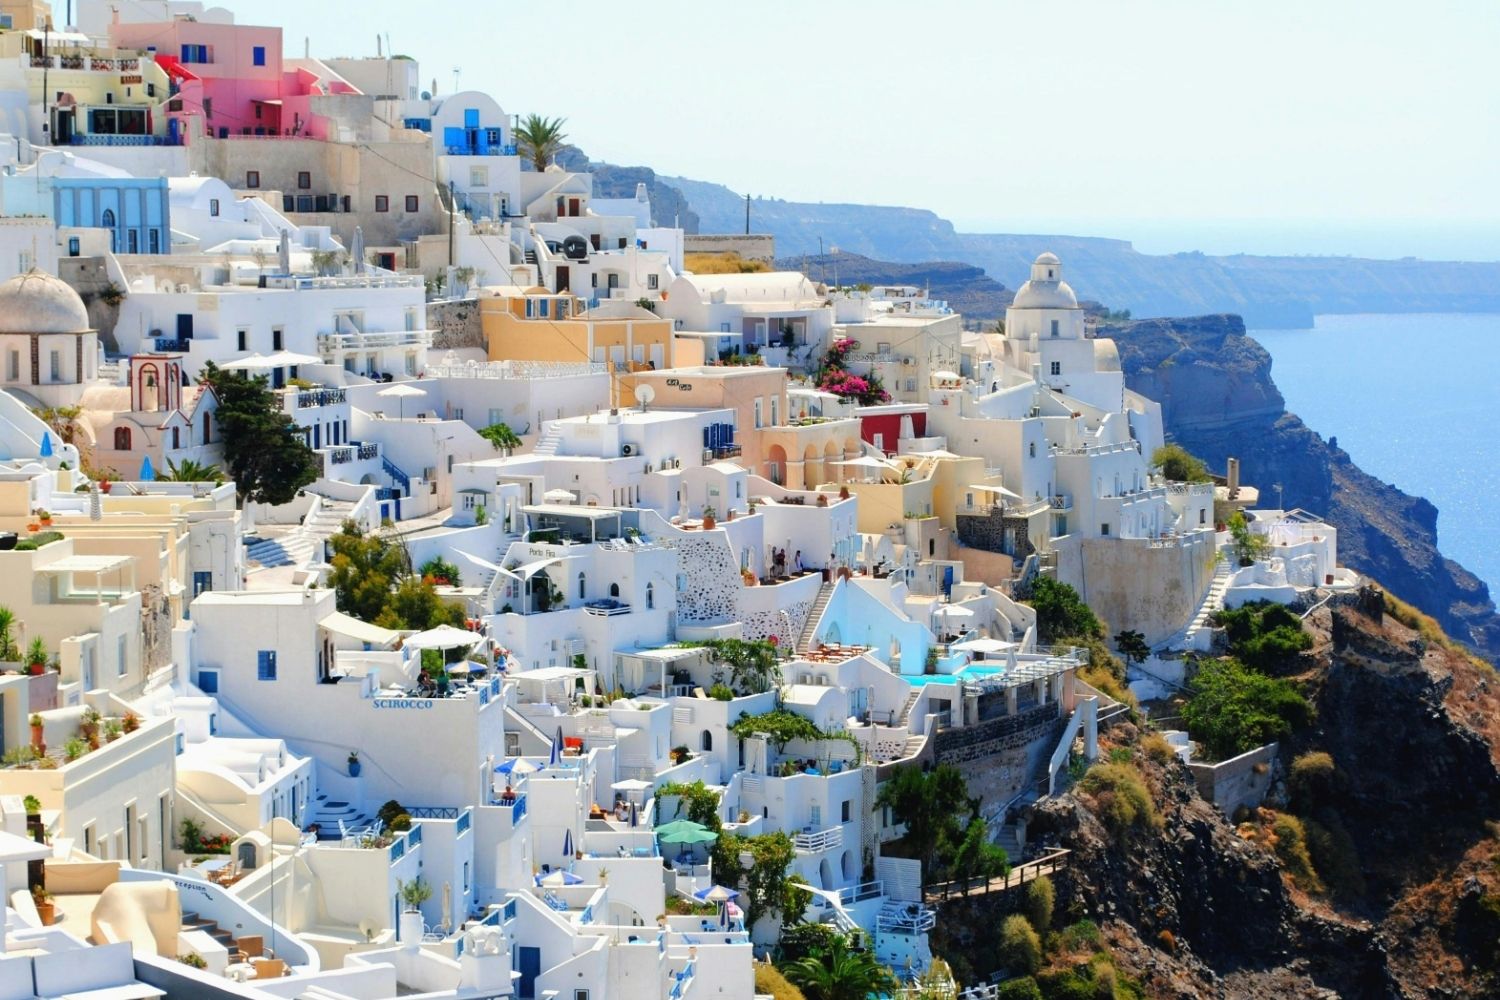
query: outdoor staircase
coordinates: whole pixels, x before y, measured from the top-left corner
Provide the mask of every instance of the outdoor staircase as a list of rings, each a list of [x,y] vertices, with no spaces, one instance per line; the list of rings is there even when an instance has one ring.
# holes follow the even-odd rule
[[[362,813],[349,802],[330,798],[327,793],[319,793],[313,803],[310,822],[319,824],[319,840],[341,839],[340,824],[347,828],[365,829],[373,824],[374,819]]]
[[[219,927],[217,922],[200,916],[194,912],[183,912],[181,923],[181,932],[202,931],[207,933],[231,953],[238,952],[238,948],[236,940],[230,932]]]
[[[926,742],[926,736],[922,735],[909,735],[906,739],[902,754],[902,759],[910,759],[915,757],[920,754]]]
[[[561,432],[558,428],[549,426],[539,436],[531,452],[532,455],[547,456],[555,455],[561,440]]]
[[[396,488],[400,488],[407,497],[412,495],[411,481],[409,476],[382,454],[381,458],[382,470]]]
[[[1016,826],[1012,823],[1007,823],[999,828],[993,842],[1005,850],[1008,858],[1013,862],[1018,861],[1022,855],[1022,848]]]
[[[823,583],[814,602],[797,643],[797,650],[803,652],[811,651],[822,615],[832,598],[836,585],[833,580]]]
[[[526,249],[524,252],[524,262],[529,265],[536,266],[538,262],[537,254],[534,249]]]
[[[1212,618],[1224,605],[1224,597],[1233,571],[1228,559],[1221,559],[1216,563],[1214,575],[1209,588],[1193,619],[1180,634],[1181,640],[1178,648],[1198,648],[1200,641],[1200,634],[1210,627]]]
[[[914,688],[909,695],[900,713],[896,722],[896,727],[903,727],[909,724],[910,717],[921,692],[921,688]]]
[[[248,546],[246,553],[247,560],[265,568],[303,565],[319,550],[319,542],[300,531],[278,538],[261,539]]]

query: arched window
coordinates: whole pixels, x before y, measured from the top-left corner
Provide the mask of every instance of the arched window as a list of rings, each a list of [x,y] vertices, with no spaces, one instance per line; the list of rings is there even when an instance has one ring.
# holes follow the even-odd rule
[[[211,423],[210,425],[211,414],[205,413],[203,419],[202,443],[206,445],[211,442]]]
[[[112,229],[116,226],[116,216],[112,209],[105,209],[101,216],[101,227]]]
[[[646,606],[647,610],[654,610],[654,585],[648,582],[646,589]]]
[[[180,428],[174,426],[171,430],[172,440],[172,448],[176,450],[180,448]]]
[[[584,573],[580,572],[577,579],[578,583],[578,599],[581,601],[585,599],[586,577]]]
[[[711,752],[713,748],[712,745],[712,735],[710,731],[706,729],[702,731],[700,739],[700,749],[704,752]]]
[[[611,583],[610,588],[610,598],[619,598],[620,594],[620,589],[618,583]]]
[[[117,427],[114,432],[114,447],[116,451],[130,451],[132,448],[131,437],[131,430],[127,427]]]

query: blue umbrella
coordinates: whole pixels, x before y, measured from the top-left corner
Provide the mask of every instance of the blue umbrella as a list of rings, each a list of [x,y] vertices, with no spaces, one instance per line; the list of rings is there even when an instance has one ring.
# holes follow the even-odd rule
[[[571,828],[566,829],[563,844],[563,853],[565,857],[570,856],[574,853],[573,846],[573,841]]]
[[[46,458],[53,457],[54,451],[50,432],[45,432],[41,440],[39,453],[41,458]]]
[[[146,455],[143,460],[139,476],[139,479],[144,482],[151,482],[155,480],[156,474],[150,456]]]

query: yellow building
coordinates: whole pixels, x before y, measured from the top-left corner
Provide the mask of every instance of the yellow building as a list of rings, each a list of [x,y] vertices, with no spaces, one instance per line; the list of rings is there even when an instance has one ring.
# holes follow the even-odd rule
[[[490,359],[574,363],[585,361],[611,365],[613,370],[636,371],[668,368],[674,364],[672,322],[626,300],[604,300],[592,309],[585,309],[582,300],[566,292],[551,293],[537,286],[515,295],[480,299],[481,321]]]
[[[50,21],[52,4],[46,0],[0,0],[0,23],[9,18],[8,27],[18,31],[23,31],[42,28]]]

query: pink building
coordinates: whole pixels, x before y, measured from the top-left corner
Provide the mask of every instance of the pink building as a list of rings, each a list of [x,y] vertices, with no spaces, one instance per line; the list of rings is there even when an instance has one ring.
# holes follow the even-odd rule
[[[342,80],[325,81],[306,69],[283,66],[281,28],[202,22],[178,19],[164,23],[112,23],[109,36],[116,47],[151,51],[171,81],[172,93],[165,105],[165,114],[181,134],[192,135],[184,120],[201,117],[204,135],[220,138],[235,136],[292,136],[327,139],[327,119],[311,112],[311,98],[322,94],[359,92]]]

